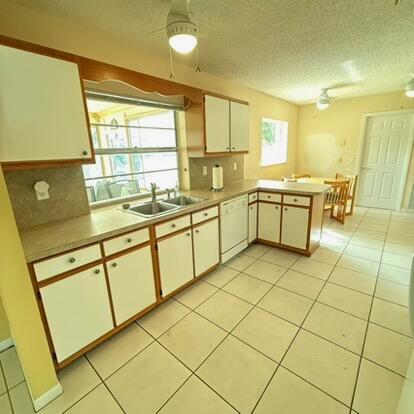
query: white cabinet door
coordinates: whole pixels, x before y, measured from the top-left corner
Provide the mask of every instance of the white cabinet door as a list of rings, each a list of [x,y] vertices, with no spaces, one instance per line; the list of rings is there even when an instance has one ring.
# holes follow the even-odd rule
[[[150,246],[147,246],[107,262],[108,274],[116,322],[117,326],[132,317],[156,301],[156,296],[151,251]]]
[[[102,264],[46,286],[40,289],[41,296],[58,362],[61,362],[112,329],[113,325],[109,299],[103,266]]]
[[[0,100],[1,104],[0,119],[0,161],[8,162],[52,160],[86,159],[91,158],[91,152],[87,119],[84,104],[78,67],[75,63],[0,45]]]
[[[282,222],[281,243],[284,245],[306,250],[308,235],[309,209],[297,207],[292,207],[283,207]]]
[[[195,276],[198,276],[219,263],[219,231],[218,218],[203,225],[201,225],[193,229],[193,235]]]
[[[231,151],[249,151],[249,106],[238,102],[230,101],[230,137]]]
[[[254,241],[257,237],[257,203],[256,203],[249,205],[249,213],[248,218],[249,222],[248,241],[250,243]]]
[[[219,152],[230,152],[230,120],[229,116],[230,112],[230,105],[229,100],[207,95],[205,95],[205,127],[206,149],[206,153]]]
[[[281,206],[279,205],[267,203],[259,203],[258,224],[258,238],[261,239],[274,242],[279,243],[280,237],[280,228]]]
[[[179,288],[194,278],[193,261],[192,238],[191,230],[188,230],[158,242],[158,252],[160,272],[162,295],[165,296]]]

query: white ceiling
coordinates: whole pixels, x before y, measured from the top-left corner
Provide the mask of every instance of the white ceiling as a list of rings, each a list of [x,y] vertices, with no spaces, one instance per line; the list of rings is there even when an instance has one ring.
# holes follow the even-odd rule
[[[192,9],[198,17],[215,25],[200,24],[201,39],[199,53],[202,70],[234,81],[288,101],[301,104],[310,102],[318,96],[321,88],[331,87],[330,95],[342,98],[402,90],[414,69],[414,0],[400,0],[397,6],[393,0],[191,0]],[[170,0],[10,0],[47,14],[63,17],[79,25],[91,27],[120,40],[160,55],[168,56],[168,44],[165,33],[145,34],[164,26],[170,4]],[[175,59],[185,59],[179,56]]]

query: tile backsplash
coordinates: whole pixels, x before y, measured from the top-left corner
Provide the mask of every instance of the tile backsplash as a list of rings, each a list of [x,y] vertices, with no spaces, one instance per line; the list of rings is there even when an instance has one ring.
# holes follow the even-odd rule
[[[42,169],[35,169],[4,172],[6,183],[13,208],[18,228],[29,227],[45,223],[69,218],[89,213],[90,211],[85,187],[83,174],[81,166]],[[49,194],[50,198],[45,200],[37,201],[33,187],[36,181],[46,181],[50,185]]]
[[[217,164],[223,167],[223,174],[224,186],[231,181],[242,179],[244,178],[244,155],[231,155],[233,156],[228,156],[209,158],[190,158],[189,161],[190,189],[206,189],[211,187],[212,183],[212,168]],[[207,175],[203,176],[203,167],[207,167]],[[234,170],[234,163],[237,162],[237,171]]]

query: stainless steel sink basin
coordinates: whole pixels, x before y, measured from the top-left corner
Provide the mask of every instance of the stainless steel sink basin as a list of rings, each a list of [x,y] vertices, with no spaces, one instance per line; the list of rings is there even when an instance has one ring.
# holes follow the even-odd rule
[[[198,203],[204,201],[204,199],[203,198],[195,197],[181,195],[176,197],[164,200],[164,203],[171,204],[179,206],[184,206],[193,204]]]
[[[172,211],[176,210],[180,207],[178,205],[168,204],[161,201],[155,202],[149,202],[141,204],[129,206],[126,210],[130,212],[138,215],[142,217],[149,218],[163,214]]]

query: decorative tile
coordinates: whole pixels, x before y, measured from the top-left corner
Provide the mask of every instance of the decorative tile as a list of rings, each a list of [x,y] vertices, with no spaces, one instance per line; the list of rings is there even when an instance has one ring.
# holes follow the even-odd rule
[[[287,270],[287,269],[281,266],[273,264],[269,262],[266,262],[262,260],[257,260],[242,272],[244,273],[257,278],[265,281],[269,283],[275,284],[283,275]]]
[[[279,367],[254,412],[256,414],[267,414],[271,413],[290,414],[306,413],[307,414],[348,414],[349,410],[347,407],[287,370],[283,367]]]
[[[289,270],[279,281],[276,285],[291,291],[302,295],[307,297],[311,299],[315,299],[323,287],[324,281],[292,270]]]
[[[127,364],[105,381],[113,395],[125,411],[131,413],[155,413],[173,394],[185,381],[192,373],[166,350],[161,347],[162,346],[155,342],[147,348]]]
[[[257,305],[257,306],[293,323],[299,325],[303,322],[313,303],[313,301],[305,297],[296,294],[275,286],[265,295]]]
[[[253,305],[230,294],[222,291],[219,291],[198,307],[195,311],[206,318],[227,331],[231,331],[244,316],[252,309]]]
[[[223,291],[224,290],[249,302],[255,304],[259,301],[272,286],[272,285],[266,282],[259,280],[258,279],[242,273],[241,273],[223,287]]]
[[[135,356],[154,340],[140,327],[136,324],[133,323],[92,350],[87,353],[87,358],[102,378],[105,379],[115,371]]]
[[[293,339],[298,329],[298,327],[265,311],[255,307],[236,328],[232,334],[261,352],[270,358],[278,362],[280,361]]]
[[[199,281],[194,284],[188,287],[182,291],[175,295],[175,299],[189,308],[193,309],[198,306],[217,291],[217,288],[209,284],[202,281]]]
[[[190,378],[164,406],[159,412],[161,414],[186,414],[190,413],[205,414],[217,413],[224,414],[231,414],[237,412],[219,396],[195,376],[191,376]]]
[[[183,319],[172,328],[162,335],[158,340],[160,343],[192,370],[195,370],[203,361],[223,339],[227,333],[196,313],[192,312]]]
[[[358,356],[325,340],[303,330],[301,330],[295,339],[286,356],[282,364],[284,366],[317,387],[338,399],[345,404],[349,406],[351,402],[353,390],[356,378],[359,360]]]
[[[149,334],[156,338],[163,334],[167,330],[190,312],[190,309],[173,299],[170,299],[157,307],[142,317],[138,321],[139,325],[143,327]]]
[[[228,336],[225,340],[213,353],[201,367],[197,370],[197,374],[211,387],[220,395],[232,404],[236,409],[242,413],[250,413],[270,379],[276,368],[277,364],[234,337]]]
[[[361,353],[365,333],[366,325],[365,321],[336,309],[320,303],[315,303],[303,325],[304,328],[357,354]]]

